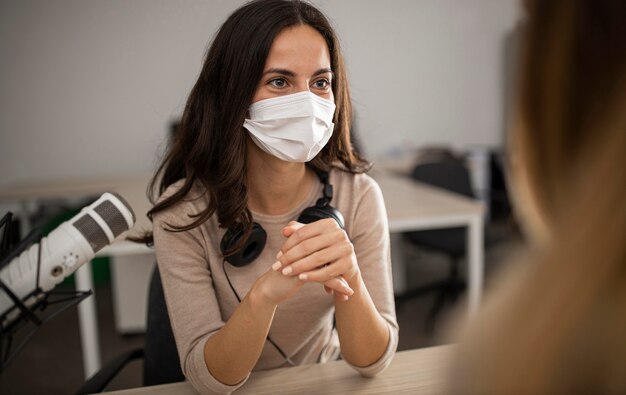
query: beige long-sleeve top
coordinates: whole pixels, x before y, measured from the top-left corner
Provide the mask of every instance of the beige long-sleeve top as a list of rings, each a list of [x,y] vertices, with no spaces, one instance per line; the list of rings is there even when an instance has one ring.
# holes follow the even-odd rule
[[[172,232],[165,230],[169,225],[181,225],[190,223],[189,215],[199,212],[207,206],[200,188],[193,189],[185,199],[174,207],[154,215],[153,226],[157,260],[162,279],[165,295],[184,375],[199,393],[229,393],[242,385],[246,380],[234,386],[225,385],[212,376],[205,364],[204,351],[206,341],[228,321],[239,303],[228,283],[227,275],[240,298],[244,297],[258,277],[270,268],[278,251],[285,241],[280,230],[297,217],[305,208],[313,205],[322,194],[322,184],[317,182],[299,206],[282,215],[271,216],[253,212],[253,218],[267,231],[267,242],[261,255],[249,265],[239,268],[225,262],[219,248],[225,229],[220,228],[215,215],[202,225],[186,232]],[[378,361],[367,367],[352,367],[364,376],[374,376],[388,366],[397,348],[398,332],[393,295],[388,226],[382,193],[374,180],[366,174],[354,174],[334,168],[330,174],[330,182],[334,188],[333,206],[340,210],[345,220],[345,229],[352,242],[363,279],[377,309],[389,326],[390,339],[385,353]],[[307,283],[292,298],[278,306],[268,335],[297,365],[324,362],[338,358],[340,349],[337,333],[333,326],[334,305],[332,296],[325,293],[322,283]],[[273,345],[267,342],[253,371],[290,366]],[[168,187],[162,198],[168,196],[181,187],[182,181]]]

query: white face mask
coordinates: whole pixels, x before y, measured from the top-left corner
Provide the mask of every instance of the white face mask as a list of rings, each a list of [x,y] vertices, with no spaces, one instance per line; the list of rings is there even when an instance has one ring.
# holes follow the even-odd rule
[[[332,121],[335,109],[335,103],[307,91],[263,100],[252,104],[249,109],[250,119],[245,119],[244,126],[249,132],[252,139],[262,150],[283,160],[293,162],[308,162],[318,154],[331,137],[334,127]]]

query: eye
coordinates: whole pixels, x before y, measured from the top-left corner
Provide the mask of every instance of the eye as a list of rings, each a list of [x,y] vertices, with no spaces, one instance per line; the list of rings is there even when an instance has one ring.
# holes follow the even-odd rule
[[[269,81],[268,84],[276,88],[283,88],[287,86],[287,81],[283,78],[276,78]]]
[[[328,88],[330,85],[329,79],[323,78],[314,82],[314,86],[315,88],[324,90]]]

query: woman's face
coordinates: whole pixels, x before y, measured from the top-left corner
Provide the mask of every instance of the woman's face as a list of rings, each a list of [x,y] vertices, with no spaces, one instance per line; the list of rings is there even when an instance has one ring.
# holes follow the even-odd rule
[[[252,103],[265,99],[307,91],[334,102],[334,98],[332,90],[332,80],[334,76],[331,67],[329,50],[325,40],[318,31],[307,25],[299,25],[285,29],[277,35],[272,44],[265,64],[264,71],[252,101]]]

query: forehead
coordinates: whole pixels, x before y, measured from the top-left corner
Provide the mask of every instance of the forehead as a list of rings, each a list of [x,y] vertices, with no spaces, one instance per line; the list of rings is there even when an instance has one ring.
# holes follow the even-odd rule
[[[319,32],[313,28],[307,25],[300,25],[292,27],[286,28],[277,35],[273,42],[265,65],[265,69],[274,68],[282,68],[296,71],[305,72],[309,70],[314,71],[324,68],[330,68],[330,55],[328,47],[325,40]]]

